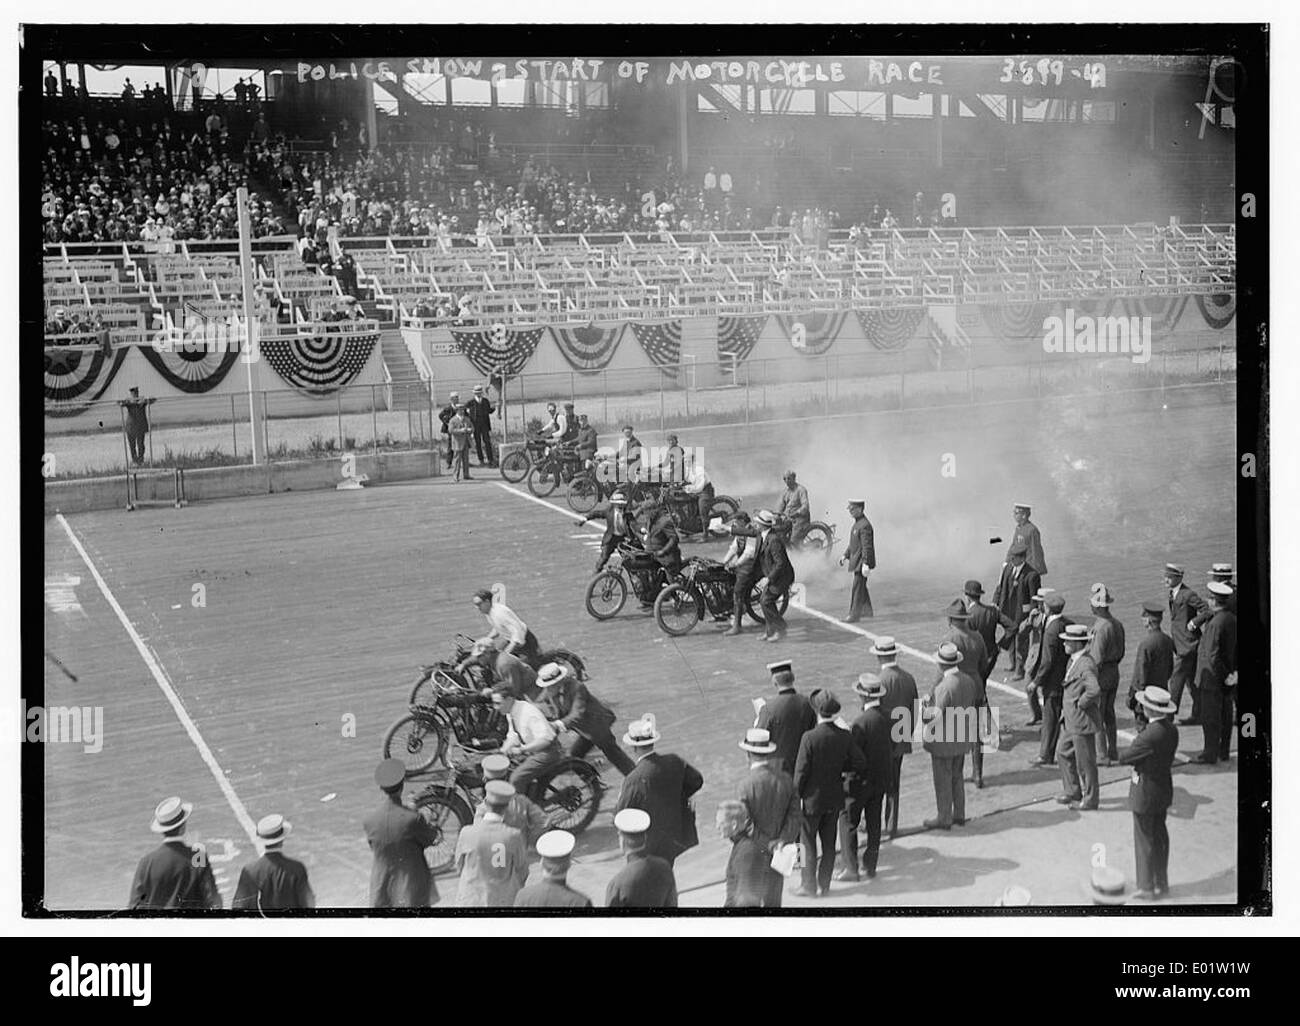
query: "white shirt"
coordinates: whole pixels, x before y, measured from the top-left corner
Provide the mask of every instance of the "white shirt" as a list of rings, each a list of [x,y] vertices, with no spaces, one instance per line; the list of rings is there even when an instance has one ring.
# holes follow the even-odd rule
[[[525,623],[507,606],[502,603],[494,603],[486,615],[488,621],[491,628],[488,638],[507,638],[510,642],[521,645],[525,642],[527,630]]]
[[[541,710],[530,702],[521,699],[515,701],[508,716],[509,727],[506,745],[529,745],[540,740],[550,742],[555,739],[555,732]]]
[[[710,482],[708,477],[700,465],[696,464],[692,469],[688,483],[684,486],[684,490],[688,493],[697,494],[701,492]]]

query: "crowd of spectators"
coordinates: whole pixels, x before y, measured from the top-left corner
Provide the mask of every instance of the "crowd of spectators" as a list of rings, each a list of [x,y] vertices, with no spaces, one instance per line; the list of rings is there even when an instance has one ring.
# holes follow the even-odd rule
[[[139,241],[157,243],[164,252],[177,240],[236,238],[237,234],[236,189],[248,183],[245,164],[231,142],[225,118],[214,109],[199,130],[183,131],[164,116],[158,121],[96,120],[80,117],[43,123],[42,233],[46,242]],[[255,194],[250,196],[250,218],[257,237],[285,233],[270,203]]]
[[[47,338],[51,336],[73,336],[100,337],[106,328],[101,315],[97,312],[78,310],[69,310],[61,305],[48,313],[44,325],[44,334]]]

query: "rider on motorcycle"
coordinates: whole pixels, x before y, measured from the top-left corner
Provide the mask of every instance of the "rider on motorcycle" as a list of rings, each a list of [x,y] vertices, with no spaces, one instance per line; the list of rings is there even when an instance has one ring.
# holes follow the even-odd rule
[[[645,514],[650,523],[645,540],[646,550],[653,556],[660,569],[661,579],[665,580],[680,571],[682,563],[678,533],[666,504],[656,499],[647,499],[638,509],[638,513]],[[655,596],[647,593],[641,596],[641,608],[652,609]]]
[[[518,656],[530,665],[536,663],[539,653],[539,644],[534,634],[520,618],[503,602],[495,602],[492,592],[486,588],[475,593],[473,600],[475,607],[487,618],[490,629],[488,634],[476,641],[475,646],[480,652],[500,638],[505,640],[503,651]]]
[[[710,536],[709,521],[710,508],[715,497],[713,485],[705,472],[701,460],[697,458],[691,461],[690,473],[683,490],[687,497],[694,497],[697,504],[701,527],[702,541],[708,541]]]
[[[797,538],[801,529],[806,528],[811,521],[809,493],[804,486],[797,483],[795,470],[788,468],[783,477],[786,488],[779,501],[776,510],[777,515],[786,517],[791,525],[793,536]]]

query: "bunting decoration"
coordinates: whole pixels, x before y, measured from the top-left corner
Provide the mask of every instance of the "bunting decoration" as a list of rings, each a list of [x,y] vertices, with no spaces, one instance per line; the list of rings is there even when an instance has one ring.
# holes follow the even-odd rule
[[[1188,296],[1155,296],[1126,298],[1123,302],[1125,314],[1129,317],[1150,317],[1152,337],[1162,337],[1172,332],[1178,323],[1188,303]]]
[[[867,340],[878,349],[889,351],[902,350],[912,340],[925,314],[924,308],[914,307],[895,307],[886,309],[858,311],[858,318]]]
[[[1001,339],[1022,339],[1041,334],[1043,321],[1050,311],[1051,304],[1046,302],[1039,303],[1009,304],[986,304],[982,306],[985,321],[994,337]]]
[[[572,367],[580,373],[596,373],[608,366],[616,352],[626,324],[620,323],[612,327],[598,328],[593,325],[574,328],[551,327],[551,333],[561,353]]]
[[[1196,295],[1195,300],[1207,325],[1215,330],[1221,330],[1227,327],[1235,317],[1236,298],[1235,293],[1225,293],[1206,296]]]
[[[198,339],[182,339],[139,346],[140,351],[148,362],[167,383],[181,392],[192,394],[202,394],[210,391],[221,383],[238,360],[240,344],[236,339]]]
[[[44,395],[46,403],[77,403],[62,409],[47,406],[45,413],[54,416],[71,416],[85,411],[85,405],[100,398],[111,384],[129,350],[129,346],[120,346],[114,349],[106,332],[99,345],[70,348],[47,346],[44,352]]]
[[[518,375],[533,355],[540,341],[544,328],[514,329],[498,324],[489,328],[469,331],[452,330],[451,333],[461,352],[484,378],[498,373],[503,366],[508,377]]]
[[[751,354],[767,322],[767,314],[754,316],[718,317],[717,349],[720,360],[733,360],[737,363],[745,361]]]
[[[779,324],[793,347],[803,354],[813,356],[821,355],[827,351],[840,333],[847,311],[813,311],[797,314],[776,314]]]
[[[377,332],[363,333],[323,332],[319,334],[262,338],[259,342],[260,353],[281,378],[294,388],[313,395],[331,394],[350,383],[366,365],[375,349],[379,336]]]
[[[669,377],[676,379],[679,373],[681,354],[681,336],[682,324],[681,320],[653,323],[631,322],[634,335],[646,354],[655,365]]]

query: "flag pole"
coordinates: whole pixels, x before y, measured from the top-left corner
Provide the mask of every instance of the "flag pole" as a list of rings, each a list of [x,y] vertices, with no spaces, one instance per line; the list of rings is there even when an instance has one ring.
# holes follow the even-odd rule
[[[240,187],[237,191],[237,203],[240,257],[242,277],[243,309],[246,332],[243,359],[246,367],[249,401],[252,462],[255,466],[266,461],[266,448],[261,409],[256,396],[254,367],[259,362],[258,325],[255,313],[254,290],[254,269],[252,253],[247,187]]]

